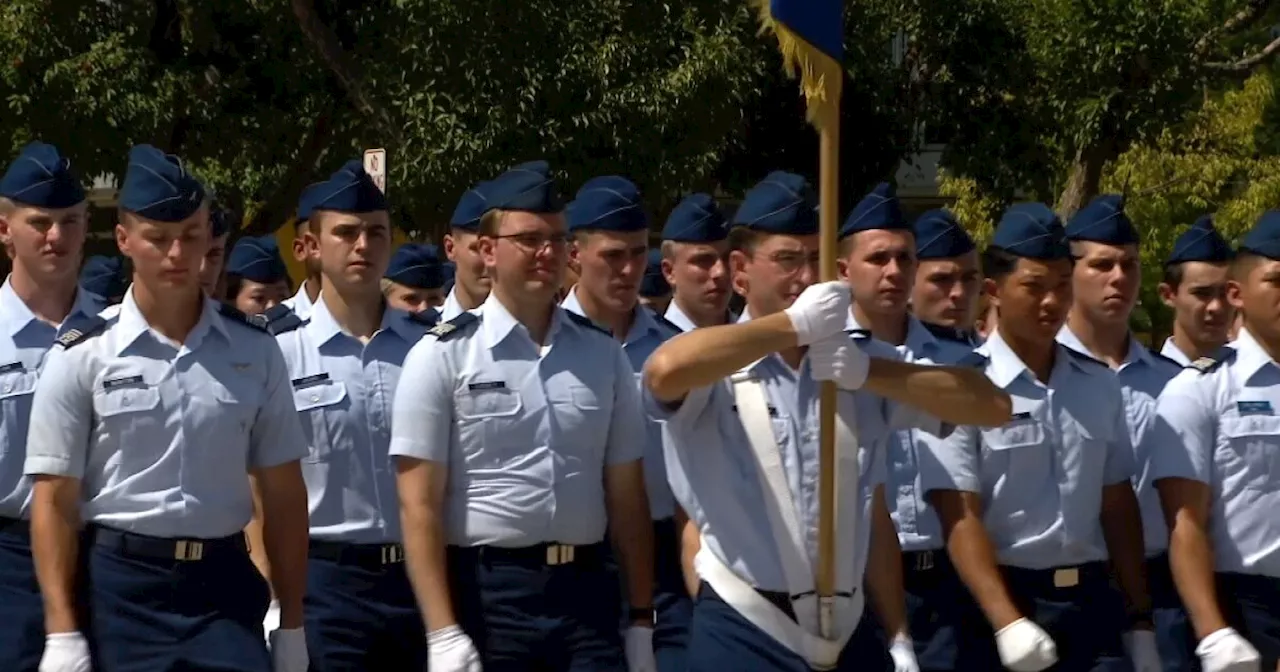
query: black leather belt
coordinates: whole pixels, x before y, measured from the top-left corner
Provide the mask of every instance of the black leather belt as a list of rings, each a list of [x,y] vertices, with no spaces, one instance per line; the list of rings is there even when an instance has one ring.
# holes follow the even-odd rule
[[[333,562],[337,564],[357,566],[368,568],[379,568],[384,566],[402,564],[404,560],[403,546],[399,543],[377,544],[361,544],[311,539],[309,545],[309,557]]]
[[[531,546],[514,548],[491,546],[461,547],[450,547],[453,552],[472,556],[481,563],[485,562],[507,564],[536,568],[541,567],[556,567],[569,565],[584,566],[602,566],[608,554],[608,546],[604,541],[591,544],[578,546],[554,543],[544,543]]]
[[[93,527],[91,533],[94,545],[112,550],[130,556],[158,559],[184,561],[199,561],[229,554],[247,554],[248,546],[243,533],[215,539],[179,539],[152,537],[100,527]]]

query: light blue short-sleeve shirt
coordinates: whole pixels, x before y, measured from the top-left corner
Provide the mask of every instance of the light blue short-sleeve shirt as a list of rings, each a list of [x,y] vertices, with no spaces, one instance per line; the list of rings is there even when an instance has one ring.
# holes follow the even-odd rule
[[[81,479],[86,522],[154,537],[211,539],[237,534],[248,524],[253,511],[247,472],[302,459],[307,445],[296,413],[284,360],[273,338],[244,317],[206,298],[200,318],[183,343],[175,343],[151,328],[134,301],[132,288],[118,307],[72,344],[52,350],[35,392],[24,472]]]
[[[307,438],[308,454],[301,464],[308,491],[311,537],[322,540],[364,544],[399,542],[401,533],[394,467],[390,459],[391,419],[394,397],[408,351],[421,339],[429,324],[416,316],[387,307],[384,311],[381,327],[366,344],[343,331],[326,306],[323,294],[312,306],[309,319],[298,327],[277,336],[291,378],[292,398]]]
[[[1108,559],[1100,521],[1103,486],[1130,481],[1134,473],[1134,463],[1119,382],[1106,366],[1059,344],[1048,386],[1040,382],[995,331],[974,353],[986,358],[985,374],[1012,397],[1013,419],[999,428],[960,427],[942,442],[928,442],[933,449],[922,453],[921,478],[926,491],[939,489],[979,493],[984,501],[984,522],[1001,564],[1031,569],[1046,569]]]
[[[788,591],[784,569],[767,522],[766,498],[753,452],[737,411],[732,384],[727,379],[709,387],[693,390],[675,409],[655,400],[647,390],[643,394],[648,414],[663,424],[668,475],[675,497],[700,531],[705,547],[743,580],[762,590]],[[849,525],[837,528],[837,590],[850,591],[861,584],[869,545],[871,505],[876,486],[885,483],[885,443],[895,430],[911,427],[944,434],[944,425],[930,415],[891,404],[874,394],[840,391],[837,412],[857,426],[857,454],[840,453],[837,460],[857,460],[859,480],[837,479],[837,514],[841,520],[859,520],[855,537]],[[812,379],[806,359],[797,372],[775,354],[754,363],[750,371],[764,388],[772,426],[797,516],[805,534],[811,563],[816,563],[818,522],[819,439],[819,384]],[[850,468],[837,473],[852,474]]]
[[[536,343],[497,298],[491,295],[482,306],[434,328],[409,352],[404,367],[411,374],[402,378],[393,407],[391,455],[447,464],[446,533],[450,545],[524,547],[548,542],[583,545],[602,541],[607,527],[603,472],[608,466],[642,460],[647,435],[632,368],[620,343],[585,319],[555,306],[545,348]]]
[[[307,292],[306,282],[304,281],[294,295],[282,302],[286,306],[301,319],[306,319],[310,314],[313,304]]]
[[[37,379],[56,338],[67,331],[65,327],[44,322],[37,318],[17,294],[8,279],[0,287],[0,518],[29,518],[31,482],[24,474],[28,426]],[[69,327],[95,315],[105,307],[104,299],[81,289],[77,291],[71,312],[62,323]]]
[[[1134,451],[1135,475],[1133,484],[1141,509],[1146,555],[1152,557],[1168,549],[1168,530],[1158,495],[1151,479],[1151,461],[1153,452],[1169,448],[1154,441],[1151,429],[1155,425],[1157,399],[1167,383],[1181,372],[1182,366],[1162,355],[1155,355],[1131,335],[1129,339],[1129,351],[1123,363],[1114,372],[1121,386],[1125,417]],[[1064,327],[1058,334],[1058,342],[1073,350],[1096,358],[1068,328]]]
[[[1280,578],[1280,517],[1275,515],[1280,503],[1280,368],[1245,328],[1230,347],[1222,349],[1219,358],[1199,360],[1170,382],[1159,399],[1156,440],[1168,448],[1155,454],[1152,480],[1174,477],[1198,481],[1211,486],[1209,529],[1216,570]]]
[[[644,456],[646,486],[652,520],[661,520],[674,516],[675,502],[668,483],[663,452],[661,426],[646,417],[646,444]],[[632,325],[622,344],[625,352],[635,374],[638,400],[640,382],[644,364],[657,347],[680,331],[663,323],[647,308],[636,306],[633,310],[634,317]],[[565,310],[585,316],[575,288],[567,296],[562,305]]]

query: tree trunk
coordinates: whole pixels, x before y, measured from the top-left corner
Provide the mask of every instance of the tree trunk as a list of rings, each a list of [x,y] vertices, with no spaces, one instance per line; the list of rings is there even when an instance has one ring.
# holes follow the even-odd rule
[[[288,173],[266,200],[253,214],[252,218],[245,225],[245,232],[249,235],[261,235],[275,230],[293,217],[298,197],[302,190],[313,181],[312,177],[332,138],[334,131],[334,110],[330,108],[321,112],[316,118],[295,159],[290,164]]]
[[[1096,143],[1081,147],[1072,163],[1068,180],[1057,204],[1057,211],[1064,220],[1068,219],[1099,193],[1102,172],[1108,162],[1115,158],[1115,152],[1108,144]]]

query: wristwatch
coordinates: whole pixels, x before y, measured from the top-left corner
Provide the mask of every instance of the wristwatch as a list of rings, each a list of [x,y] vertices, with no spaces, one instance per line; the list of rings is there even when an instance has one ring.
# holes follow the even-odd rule
[[[629,609],[628,618],[631,623],[639,622],[643,622],[653,626],[656,622],[656,613],[652,606],[646,607],[633,607]]]

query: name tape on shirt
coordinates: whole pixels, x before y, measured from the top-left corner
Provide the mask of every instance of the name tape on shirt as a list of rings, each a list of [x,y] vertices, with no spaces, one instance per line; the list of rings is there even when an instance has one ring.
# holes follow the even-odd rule
[[[296,389],[300,389],[329,382],[330,378],[329,373],[320,373],[292,380],[292,386]]]
[[[0,365],[0,374],[26,370],[23,364],[24,363],[17,361],[11,363]]]
[[[772,405],[767,406],[769,417],[775,418],[779,416],[778,409]],[[733,413],[738,413],[738,407],[735,403],[732,408]]]
[[[110,390],[123,387],[138,385],[143,383],[143,377],[140,375],[135,375],[105,380],[102,385],[103,390]]]
[[[1269,401],[1261,400],[1263,401],[1237,401],[1237,410],[1240,415],[1269,415],[1273,414],[1273,408]]]
[[[468,384],[468,391],[489,390],[497,390],[506,389],[505,381],[482,381]]]

